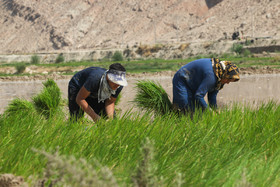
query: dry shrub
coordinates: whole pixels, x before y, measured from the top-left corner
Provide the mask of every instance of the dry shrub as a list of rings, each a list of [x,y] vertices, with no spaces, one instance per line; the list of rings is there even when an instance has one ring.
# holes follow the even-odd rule
[[[163,48],[163,45],[159,44],[157,44],[153,46],[150,48],[151,53],[153,53],[157,52]]]
[[[271,61],[275,63],[280,62],[280,56],[276,56],[272,58],[274,59]]]
[[[145,52],[142,56],[147,57],[151,56],[152,54],[153,53],[149,50]]]
[[[102,167],[97,161],[95,161],[96,167],[94,167],[90,164],[83,158],[77,159],[73,156],[64,156],[58,154],[58,150],[53,154],[43,151],[35,149],[32,150],[46,157],[47,161],[46,168],[44,169],[43,178],[36,181],[35,187],[56,186],[61,186],[84,187],[90,187],[94,186],[111,187],[118,186],[117,181],[113,175],[110,169],[106,167]]]
[[[140,45],[136,51],[136,53],[141,54],[139,55],[147,57],[151,55],[151,50],[149,46],[147,45]]]
[[[25,183],[23,177],[19,176],[15,176],[12,174],[1,174],[0,177],[0,186],[3,187],[28,187],[27,183]]]
[[[207,42],[203,44],[203,46],[205,49],[209,48],[213,46],[213,43],[211,42]]]
[[[188,43],[184,43],[186,44],[182,44],[177,48],[181,51],[185,51],[184,50],[189,47],[190,44]]]
[[[133,183],[134,181],[135,186],[142,187],[155,186],[159,186],[160,180],[156,177],[155,172],[157,168],[154,162],[154,143],[147,138],[146,138],[141,148],[141,158],[136,169],[136,174],[133,176],[132,177]]]
[[[136,53],[142,55],[147,51],[148,47],[147,45],[140,45],[136,51]]]
[[[136,51],[136,53],[142,55],[140,56],[144,56],[147,57],[152,55],[152,53],[156,53],[157,52],[163,48],[163,46],[159,44],[152,46],[144,45],[140,45]]]

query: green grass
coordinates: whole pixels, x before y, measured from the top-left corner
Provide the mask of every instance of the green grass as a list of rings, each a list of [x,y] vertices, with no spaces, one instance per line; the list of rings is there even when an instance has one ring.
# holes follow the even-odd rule
[[[155,116],[149,112],[142,111],[141,114],[128,112],[117,119],[107,121],[103,119],[95,124],[86,119],[76,122],[67,121],[67,115],[60,110],[46,118],[39,113],[26,101],[20,101],[16,100],[9,111],[0,116],[0,173],[11,173],[24,177],[30,184],[43,178],[47,179],[46,185],[58,180],[58,186],[75,184],[88,183],[94,179],[109,186],[131,186],[138,185],[163,186],[236,186],[240,185],[265,186],[279,186],[280,160],[280,147],[279,142],[280,124],[280,105],[274,102],[270,102],[255,109],[245,106],[236,105],[231,108],[220,109],[220,115],[207,111],[202,114],[198,112],[194,115],[192,121],[189,117],[183,116],[179,117],[171,113]],[[44,86],[53,86],[51,81]],[[14,112],[16,107],[23,109]]]
[[[214,55],[204,56],[199,56],[186,59],[175,59],[171,60],[155,59],[146,60],[124,61],[119,62],[126,68],[128,73],[156,72],[165,71],[177,71],[179,68],[187,63],[200,58],[208,58]],[[250,66],[259,67],[270,66],[273,68],[280,68],[280,62],[279,57],[250,57],[236,56],[228,54],[229,55],[223,54],[225,55],[217,56],[222,60],[226,60],[231,61],[240,67],[252,67]],[[20,62],[27,67],[31,65],[35,65],[39,67],[76,67],[81,66],[85,67],[96,66],[105,68],[109,68],[107,67],[114,62],[108,61],[103,61],[101,62],[97,61],[91,62],[93,61],[82,61],[76,62],[70,61],[72,62],[64,62],[57,64],[58,63],[38,64],[33,64],[26,62]],[[19,63],[0,63],[0,67],[10,66],[15,68]],[[6,74],[1,74],[0,76],[13,76]],[[68,72],[64,74],[73,74],[76,72],[70,73]]]
[[[158,186],[279,186],[280,160],[279,136],[280,132],[280,104],[273,102],[264,104],[254,109],[247,106],[235,106],[221,109],[219,115],[207,111],[203,114],[196,112],[192,120],[186,116],[179,117],[171,113],[156,116],[149,111],[142,110],[141,114],[128,112],[114,120],[108,121],[102,120],[95,124],[86,119],[76,122],[67,121],[68,114],[60,110],[52,110],[53,114],[46,118],[34,104],[25,100],[15,99],[0,117],[0,173],[11,173],[22,176],[31,184],[45,177],[48,184],[58,180],[58,186],[80,184],[80,180],[88,184],[93,179],[101,184],[125,186],[145,185]],[[195,59],[175,60],[160,60],[155,60],[122,62],[130,73],[176,70],[182,65]],[[279,62],[272,58],[229,57],[225,60],[229,60],[241,67],[275,65],[278,69]],[[38,66],[98,66],[106,68],[113,62],[66,62],[59,64],[38,64]],[[55,103],[48,105],[47,110],[63,105],[59,99]],[[45,82],[45,87],[54,87],[53,82]],[[54,97],[47,94],[42,100],[51,102],[48,97]],[[55,93],[60,90],[55,89],[50,91]],[[62,176],[59,181],[56,176]],[[9,64],[0,66],[14,66]],[[45,176],[48,172],[51,176]],[[37,97],[45,92],[44,90]]]

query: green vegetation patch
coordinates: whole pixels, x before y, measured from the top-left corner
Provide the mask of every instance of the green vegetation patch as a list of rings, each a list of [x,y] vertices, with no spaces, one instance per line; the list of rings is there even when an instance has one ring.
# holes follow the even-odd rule
[[[172,111],[172,104],[168,95],[162,86],[158,83],[156,83],[152,81],[138,81],[138,83],[136,83],[137,92],[135,97],[134,102],[138,107],[145,110],[152,111],[158,114],[164,114],[168,113]]]
[[[54,80],[49,79],[43,83],[44,87],[41,93],[40,93],[32,98],[33,101],[35,106],[39,112],[47,116],[48,117],[54,113],[55,113],[58,108],[59,110],[59,105],[61,101],[61,92]]]
[[[129,112],[117,119],[107,121],[102,119],[95,124],[91,121],[84,120],[76,122],[69,122],[63,111],[58,110],[59,115],[52,115],[48,118],[41,118],[39,113],[11,117],[4,114],[0,117],[1,134],[0,139],[0,173],[11,173],[22,176],[30,183],[46,177],[43,173],[49,168],[49,163],[60,164],[52,167],[52,171],[46,180],[46,184],[57,181],[62,185],[84,181],[89,181],[96,175],[104,184],[112,184],[116,186],[130,186],[144,184],[155,186],[218,186],[236,186],[240,185],[263,186],[280,186],[279,180],[280,166],[280,148],[279,144],[280,122],[280,105],[274,102],[269,102],[255,109],[245,106],[236,105],[231,108],[224,108],[217,114],[207,111],[202,114],[196,112],[192,119],[187,116],[178,116],[170,113],[163,115],[154,115],[148,111],[141,114]],[[108,178],[101,178],[106,170]]]
[[[247,55],[241,54],[243,55],[237,54],[239,55],[225,54],[219,55],[215,54],[205,55],[200,55],[195,57],[191,57],[186,59],[177,59],[169,60],[159,59],[137,60],[126,60],[121,58],[122,56],[121,52],[116,52],[114,55],[113,61],[119,61],[126,68],[128,73],[158,72],[167,71],[177,71],[181,67],[186,64],[194,60],[202,58],[208,58],[217,57],[222,60],[226,60],[231,61],[236,64],[240,67],[258,67],[260,68],[269,66],[271,68],[280,68],[280,56],[270,57],[256,57],[253,55],[248,54],[244,51]],[[104,68],[108,68],[113,62],[109,60],[105,61],[69,61],[65,62],[62,60],[57,63],[32,63],[28,62],[12,63],[4,63],[0,64],[0,68],[3,67],[15,67],[19,73],[15,75],[18,76],[22,76],[24,69],[31,65],[44,68],[51,67],[57,68],[62,67],[69,67],[68,69],[79,67],[84,68],[92,66],[95,66]],[[16,76],[13,74],[0,73],[1,76]],[[61,72],[64,74],[73,74],[76,72]],[[63,57],[62,55],[59,57]],[[27,75],[26,73],[23,75]]]

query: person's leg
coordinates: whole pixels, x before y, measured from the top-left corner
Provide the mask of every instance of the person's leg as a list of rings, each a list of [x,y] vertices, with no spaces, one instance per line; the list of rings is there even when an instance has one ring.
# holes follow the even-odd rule
[[[188,110],[189,110],[191,106],[190,107],[191,95],[192,95],[190,90],[188,88],[184,80],[182,79],[180,79],[180,77],[175,75],[173,79],[173,105],[180,110],[185,113],[187,109]]]
[[[77,121],[79,118],[83,117],[84,113],[84,112],[76,102],[77,90],[76,88],[70,85],[68,87],[68,104],[70,115],[70,119],[73,120]]]

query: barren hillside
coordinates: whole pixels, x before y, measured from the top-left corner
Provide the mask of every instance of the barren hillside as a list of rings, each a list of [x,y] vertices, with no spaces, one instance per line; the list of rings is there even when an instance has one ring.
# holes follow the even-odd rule
[[[231,38],[232,33],[237,30],[244,33],[244,36],[257,37],[268,37],[280,39],[280,0],[274,0],[173,0],[75,0],[71,1],[63,0],[1,0],[0,5],[0,54],[40,52],[44,51],[65,50],[67,51],[109,48],[131,46],[142,44],[169,43],[195,42],[211,40],[222,40],[226,38]]]

